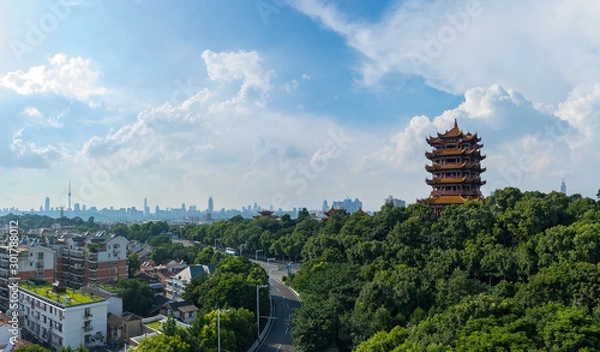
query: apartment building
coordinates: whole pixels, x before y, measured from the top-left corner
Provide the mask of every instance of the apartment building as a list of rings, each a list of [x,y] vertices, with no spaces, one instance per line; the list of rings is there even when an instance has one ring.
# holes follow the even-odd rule
[[[38,245],[33,245],[23,244],[16,247],[0,246],[0,308],[7,311],[9,300],[9,291],[8,286],[9,282],[9,278],[19,278],[12,281],[21,281],[36,278],[42,279],[46,281],[53,282],[55,278],[55,253],[53,249]]]
[[[128,277],[126,248],[128,241],[123,237],[112,234],[98,233],[99,234],[86,235],[60,236],[52,245],[58,253],[56,265],[57,279],[66,286],[78,288],[84,285],[119,281]]]
[[[74,349],[81,344],[87,347],[102,346],[106,345],[107,329],[107,312],[108,302],[103,298],[79,292],[69,288],[46,284],[37,285],[28,280],[19,284],[19,308],[23,323],[22,333],[24,338],[49,344],[54,349],[58,349],[63,346],[69,346]]]

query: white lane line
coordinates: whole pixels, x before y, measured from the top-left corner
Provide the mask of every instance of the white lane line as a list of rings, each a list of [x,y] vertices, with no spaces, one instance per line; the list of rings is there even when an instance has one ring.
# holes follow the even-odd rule
[[[290,309],[290,307],[288,303],[287,305],[287,309]]]
[[[276,288],[277,292],[281,292],[282,291],[278,288]]]
[[[286,329],[284,333],[286,336],[288,333],[288,329],[290,328],[286,327]]]
[[[282,344],[279,344],[277,350],[277,352],[280,351],[281,345]]]

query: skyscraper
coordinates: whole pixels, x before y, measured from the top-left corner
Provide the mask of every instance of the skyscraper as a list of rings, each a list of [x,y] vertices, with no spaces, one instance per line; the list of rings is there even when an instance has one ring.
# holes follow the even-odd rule
[[[148,206],[147,198],[144,198],[144,215],[148,216],[150,213],[150,208]]]
[[[212,214],[214,209],[214,206],[212,197],[209,197],[208,202],[208,208],[207,212]]]
[[[51,198],[47,197],[45,199],[45,205],[44,210],[45,212],[49,212],[50,210],[50,199]]]
[[[68,205],[67,210],[70,211],[72,210],[71,205],[71,182],[69,179],[68,194]]]
[[[563,194],[567,194],[567,189],[564,178],[561,183],[560,190]]]

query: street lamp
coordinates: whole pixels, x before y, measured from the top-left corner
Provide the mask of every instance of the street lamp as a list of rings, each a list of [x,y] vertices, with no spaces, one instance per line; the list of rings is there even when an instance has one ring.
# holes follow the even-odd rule
[[[221,343],[220,326],[220,314],[222,310],[225,313],[229,312],[231,310],[223,310],[219,309],[217,310],[218,314],[217,324],[218,336],[218,352],[221,352]]]
[[[275,260],[277,258],[272,257],[274,258],[267,258],[267,263],[269,268],[270,266],[270,264],[269,264],[271,260]]]
[[[255,253],[255,260],[258,261],[258,253],[263,251],[263,249],[258,249],[260,250],[256,250]]]
[[[270,286],[268,285],[257,285],[256,288],[257,308],[257,338],[260,338],[260,300],[259,291],[261,288],[265,288]]]

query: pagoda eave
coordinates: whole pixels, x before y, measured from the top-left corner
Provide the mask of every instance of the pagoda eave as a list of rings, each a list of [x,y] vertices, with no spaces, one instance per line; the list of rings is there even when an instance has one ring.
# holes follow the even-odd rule
[[[464,177],[462,178],[446,178],[430,179],[426,178],[425,180],[428,185],[437,185],[458,184],[466,184],[485,185],[486,181],[476,178],[468,178]]]

